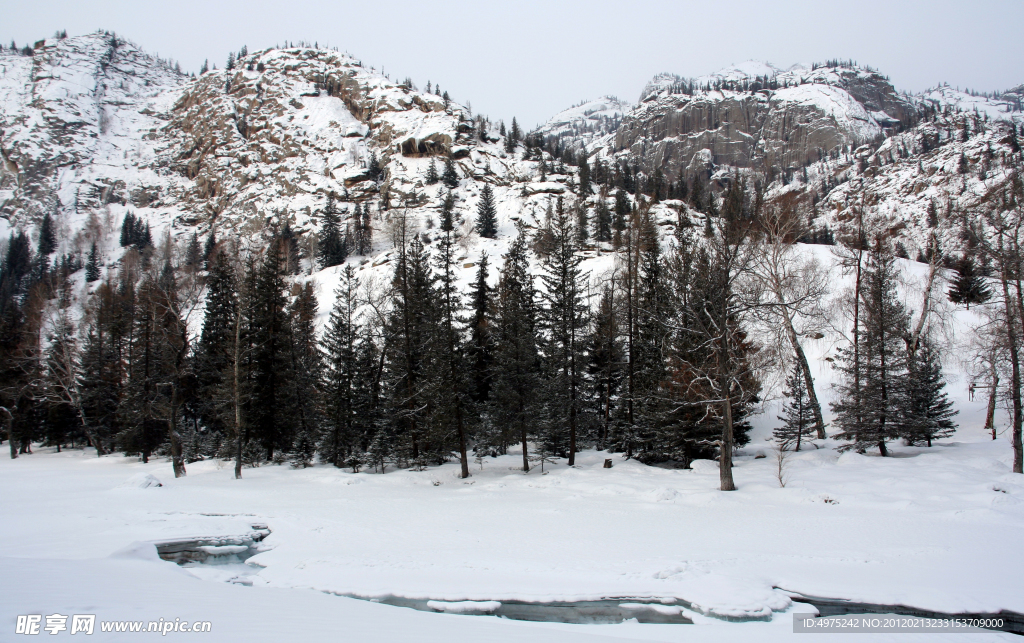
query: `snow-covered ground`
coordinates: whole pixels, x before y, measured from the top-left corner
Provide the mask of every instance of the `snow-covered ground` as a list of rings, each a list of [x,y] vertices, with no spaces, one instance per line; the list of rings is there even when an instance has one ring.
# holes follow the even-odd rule
[[[245,470],[243,481],[232,480],[230,465],[215,461],[189,464],[189,476],[174,480],[168,463],[45,449],[0,465],[1,624],[10,633],[18,613],[97,613],[99,618],[213,620],[217,640],[321,639],[340,634],[384,640],[453,638],[461,634],[487,640],[582,640],[595,635],[654,640],[785,637],[792,633],[792,611],[801,611],[782,590],[952,612],[1024,611],[1024,557],[1017,542],[1024,524],[1024,477],[1009,473],[1010,451],[1004,439],[993,441],[974,430],[930,448],[895,447],[892,459],[815,448],[790,455],[787,487],[779,488],[774,458],[755,458],[756,447],[736,459],[737,492],[719,492],[716,463],[699,460],[691,471],[652,468],[602,452],[584,452],[576,469],[560,465],[524,474],[516,469],[518,454],[486,459],[469,480],[459,480],[455,463],[419,472],[353,473],[321,465],[303,471],[275,465]],[[696,625],[534,625],[486,617],[434,615],[323,594],[391,595],[442,600],[581,600],[608,597],[674,597],[693,603]],[[144,553],[107,557],[137,541],[246,533],[254,523],[265,523],[274,531],[248,566],[178,568]],[[697,614],[773,617],[772,622],[735,624]],[[139,473],[153,474],[164,486],[137,487]],[[225,583],[243,571],[253,587]]]

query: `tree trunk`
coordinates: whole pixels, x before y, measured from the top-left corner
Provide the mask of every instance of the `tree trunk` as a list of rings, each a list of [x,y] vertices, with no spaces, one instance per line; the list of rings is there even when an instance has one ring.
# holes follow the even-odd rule
[[[733,434],[733,422],[731,406],[731,398],[729,388],[729,378],[725,376],[723,384],[723,422],[720,452],[720,490],[725,491],[732,491],[736,490],[732,473],[732,452],[734,439]]]
[[[820,404],[815,391],[813,378],[806,355],[800,343],[788,310],[782,305],[783,317],[787,332],[798,363],[802,373],[814,419],[817,439],[826,439],[824,422]],[[776,291],[776,296],[780,304],[783,302],[781,292]]]
[[[938,254],[937,250],[934,246],[934,236],[932,240],[933,246],[932,256],[929,267],[929,271],[926,288],[923,294],[922,308],[920,316],[908,342],[908,351],[911,357],[915,356],[917,351],[920,346],[920,339],[925,327],[926,321],[930,311],[931,295],[938,266]]]
[[[992,435],[993,440],[997,440],[997,435],[996,428],[994,424],[994,418],[997,400],[997,394],[999,379],[998,374],[993,363],[992,376],[986,418],[985,430],[990,430]]]
[[[17,459],[18,456],[16,443],[13,434],[13,417],[8,409],[4,407],[0,407],[0,418],[2,418],[9,443],[11,459]]]
[[[1011,363],[1011,397],[1013,409],[1013,428],[1012,441],[1014,454],[1013,473],[1024,473],[1024,448],[1022,448],[1022,425],[1024,425],[1024,408],[1022,410],[1020,361],[1019,356],[1019,339],[1017,333],[1017,321],[1009,289],[1008,279],[1005,264],[1001,273],[1001,284],[1003,292],[1007,318],[1006,323],[1006,330]]]
[[[172,388],[171,401],[169,416],[167,421],[173,469],[175,478],[179,478],[186,475],[186,470],[183,458],[183,452],[181,440],[176,424],[178,403],[178,389],[175,383],[171,383]]]
[[[233,361],[233,398],[236,441],[236,452],[234,472],[235,479],[242,479],[242,464],[243,442],[241,414],[240,387],[240,349],[241,313],[241,303],[239,303],[236,318],[235,337]]]

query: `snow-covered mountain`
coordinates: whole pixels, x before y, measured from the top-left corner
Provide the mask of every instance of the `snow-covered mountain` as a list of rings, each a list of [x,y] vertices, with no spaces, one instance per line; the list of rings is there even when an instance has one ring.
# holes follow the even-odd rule
[[[452,191],[466,236],[466,254],[498,253],[518,222],[537,228],[557,195],[576,201],[577,169],[522,150],[509,153],[493,128],[463,106],[391,79],[349,55],[325,48],[293,47],[244,53],[230,70],[213,70],[192,78],[115,34],[101,33],[38,42],[31,56],[4,48],[0,54],[0,215],[6,226],[32,230],[45,211],[58,213],[63,251],[82,254],[91,238],[87,222],[117,223],[129,210],[177,236],[216,229],[251,235],[286,223],[302,237],[318,229],[319,215],[332,193],[345,214],[357,204],[372,207],[378,242],[372,254],[388,252],[390,211],[400,207],[429,242],[446,187],[426,181],[431,163],[440,171],[445,158],[453,158],[459,182]],[[736,171],[752,175],[768,198],[797,190],[812,203],[817,225],[841,232],[858,208],[869,207],[878,221],[888,218],[911,256],[921,249],[932,206],[942,213],[962,204],[1007,173],[1017,136],[1009,124],[1021,122],[1021,86],[990,98],[941,86],[917,95],[900,94],[878,70],[839,61],[785,68],[751,60],[692,80],[664,73],[649,82],[636,105],[608,96],[561,111],[531,134],[561,154],[586,149],[593,163],[628,164],[650,178],[659,170],[668,182],[704,176],[719,190]],[[498,208],[498,241],[472,235],[473,214],[484,184],[493,187]],[[679,203],[658,205],[667,224]],[[107,239],[106,252],[114,260],[118,249]],[[591,208],[597,195],[583,195]]]
[[[606,96],[593,100],[584,101],[568,109],[561,111],[535,130],[535,134],[543,137],[545,141],[553,140],[576,153],[585,148],[589,150],[593,142],[617,131],[624,115],[632,109],[633,105],[614,96]]]

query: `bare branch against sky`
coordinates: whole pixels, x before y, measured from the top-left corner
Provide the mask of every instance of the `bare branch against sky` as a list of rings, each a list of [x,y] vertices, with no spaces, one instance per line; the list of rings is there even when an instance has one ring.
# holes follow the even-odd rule
[[[879,69],[901,90],[918,91],[942,82],[983,91],[1006,89],[1024,82],[1024,41],[1018,34],[1024,19],[1024,3],[1017,0],[967,2],[867,0],[856,2],[735,0],[730,3],[665,1],[603,1],[431,2],[427,0],[322,1],[312,0],[257,0],[152,2],[135,0],[0,0],[0,38],[25,45],[65,28],[71,36],[101,29],[114,31],[150,51],[180,61],[186,70],[197,71],[205,58],[222,67],[229,53],[246,44],[250,51],[298,40],[340,47],[399,80],[409,76],[422,88],[428,80],[439,84],[460,102],[471,101],[475,110],[509,122],[514,114],[528,127],[581,100],[611,93],[632,102],[652,75],[666,71],[688,76],[701,75],[750,58],[783,66],[835,58],[852,59]]]

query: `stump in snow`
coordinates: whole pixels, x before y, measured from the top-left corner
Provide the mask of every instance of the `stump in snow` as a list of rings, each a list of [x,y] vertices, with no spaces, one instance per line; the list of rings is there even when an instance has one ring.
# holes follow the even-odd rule
[[[613,463],[612,459],[608,458],[610,459],[605,459],[604,462],[603,468],[611,468],[613,467]]]

